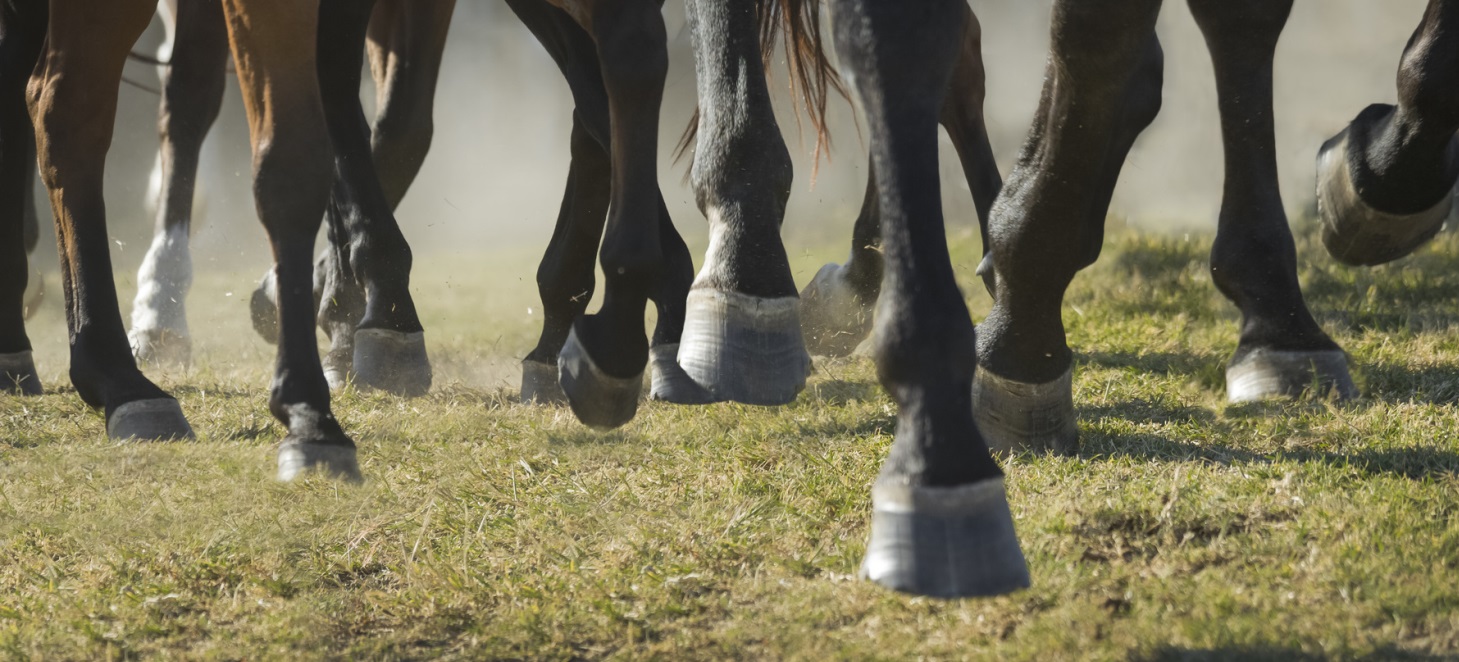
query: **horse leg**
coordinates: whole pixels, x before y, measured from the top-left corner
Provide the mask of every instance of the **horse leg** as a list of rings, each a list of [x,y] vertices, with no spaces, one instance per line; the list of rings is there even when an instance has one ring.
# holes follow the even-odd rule
[[[1276,45],[1290,12],[1292,1],[1240,0],[1189,0],[1189,5],[1204,35],[1214,63],[1225,152],[1225,185],[1218,233],[1212,249],[1211,270],[1214,283],[1242,312],[1241,338],[1227,371],[1228,399],[1237,402],[1301,393],[1314,385],[1321,392],[1334,391],[1347,398],[1357,394],[1347,368],[1346,356],[1314,320],[1303,300],[1297,276],[1296,251],[1278,189],[1272,102],[1273,59]]]
[[[1459,24],[1459,4],[1450,0],[1430,0],[1421,22],[1404,49],[1397,76],[1398,105],[1374,104],[1362,110],[1346,129],[1325,143],[1318,155],[1317,197],[1325,247],[1338,261],[1354,265],[1377,265],[1406,256],[1438,233],[1453,206],[1453,193],[1459,174],[1459,144],[1454,135],[1459,126]]]
[[[321,15],[320,2],[298,0],[223,0],[234,59],[249,121],[253,151],[255,202],[275,255],[277,281],[279,346],[269,410],[289,429],[279,451],[279,479],[289,481],[312,467],[355,480],[359,477],[355,446],[331,413],[328,386],[320,366],[313,321],[312,246],[328,200],[331,175],[331,147],[320,90],[316,43]]]
[[[35,220],[26,216],[26,200],[32,188],[35,136],[26,108],[25,88],[41,51],[46,31],[46,8],[44,4],[3,3],[0,7],[0,392],[33,395],[42,394],[42,386],[36,372],[24,323],[26,310],[25,293],[29,276],[28,253],[33,245],[27,225]]]
[[[385,197],[392,210],[398,206],[422,167],[433,137],[433,103],[447,35],[456,0],[379,0],[369,26],[367,46],[372,75],[376,84],[377,110],[371,133],[372,156]]]
[[[176,35],[169,66],[162,68],[162,96],[159,125],[161,144],[159,151],[161,187],[154,239],[138,271],[138,290],[132,311],[131,346],[138,360],[147,363],[186,365],[191,361],[191,348],[184,304],[193,278],[189,239],[201,146],[221,107],[228,54],[226,29],[218,0],[185,0],[177,6]]]
[[[1105,3],[1062,0],[1054,5],[1050,59],[1040,103],[1029,138],[992,209],[989,229],[996,286],[995,304],[978,333],[980,363],[974,386],[974,411],[980,428],[996,451],[1031,450],[1071,451],[1078,437],[1072,398],[1072,354],[1065,341],[1061,315],[1063,294],[1076,272],[1096,260],[1101,248],[1104,220],[1122,164],[1137,135],[1155,118],[1160,106],[1163,55],[1153,31],[1160,0],[1140,0],[1115,6]]]
[[[869,165],[867,190],[862,209],[854,225],[850,257],[844,265],[830,264],[824,266],[802,293],[802,313],[808,344],[813,353],[840,356],[851,353],[866,336],[872,324],[872,308],[879,294],[884,266],[880,243],[880,227],[874,165]],[[939,118],[957,152],[978,214],[985,258],[989,249],[987,226],[989,211],[1003,183],[989,142],[984,119],[985,77],[981,51],[981,26],[970,8],[965,13],[963,39]],[[986,262],[978,266],[990,293],[994,290],[991,265]]]
[[[109,437],[155,439],[189,437],[193,434],[176,400],[146,379],[136,367],[121,320],[110,261],[103,195],[104,158],[111,141],[122,70],[131,47],[151,18],[150,0],[119,0],[99,4],[83,0],[53,0],[50,4],[49,27],[45,49],[27,90],[28,105],[34,123],[40,171],[51,196],[62,265],[71,352],[70,376],[81,398],[90,406],[104,408]]]
[[[938,172],[937,118],[958,49],[963,0],[929,0],[912,4],[894,0],[833,0],[831,7],[837,52],[865,112],[880,198],[886,270],[871,343],[879,379],[898,404],[898,423],[893,446],[872,491],[873,519],[862,575],[894,590],[945,597],[997,595],[1028,586],[1030,577],[1016,537],[1000,471],[973,421],[970,392],[976,365],[974,328],[955,280],[944,233]]]

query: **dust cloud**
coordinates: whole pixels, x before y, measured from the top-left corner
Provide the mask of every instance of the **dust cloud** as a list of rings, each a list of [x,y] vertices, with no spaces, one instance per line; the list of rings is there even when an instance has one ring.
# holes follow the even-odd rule
[[[535,255],[550,237],[569,163],[570,95],[548,56],[501,2],[459,2],[437,99],[435,142],[419,178],[397,215],[417,254],[519,246]],[[1318,146],[1367,104],[1394,100],[1394,73],[1402,47],[1424,10],[1422,0],[1300,0],[1280,45],[1276,67],[1277,145],[1285,204],[1294,215],[1310,205],[1314,159]],[[1122,175],[1110,213],[1151,229],[1213,229],[1220,198],[1222,164],[1214,85],[1204,43],[1183,2],[1167,2],[1158,26],[1166,54],[1164,107],[1154,125],[1140,138]],[[269,253],[251,199],[247,130],[235,83],[230,82],[222,114],[205,146],[193,246],[199,267],[264,268]],[[975,0],[972,4],[984,26],[990,136],[1005,175],[1027,131],[1043,78],[1050,0]],[[834,150],[811,187],[811,137],[797,132],[782,68],[772,82],[782,97],[777,113],[796,161],[796,181],[785,228],[788,242],[842,243],[859,206],[865,183],[866,144],[848,104],[838,101],[832,111]],[[131,62],[125,75],[140,86],[123,85],[114,143],[108,155],[106,190],[115,268],[134,272],[147,246],[152,220],[145,196],[156,147],[157,95],[139,87],[157,87],[154,68]],[[671,1],[665,11],[671,42],[671,62],[663,114],[660,178],[675,221],[697,253],[703,254],[704,222],[683,179],[687,164],[672,162],[671,151],[693,109],[695,92],[692,57],[681,5]],[[954,154],[946,148],[942,156],[945,205],[951,227],[971,227],[977,221]],[[154,52],[162,31],[154,24],[137,47],[140,52]],[[46,242],[37,258],[44,268],[55,262]]]

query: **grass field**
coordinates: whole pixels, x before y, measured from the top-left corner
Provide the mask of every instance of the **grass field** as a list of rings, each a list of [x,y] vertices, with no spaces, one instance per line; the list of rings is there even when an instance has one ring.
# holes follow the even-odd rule
[[[1115,230],[1100,264],[1078,277],[1065,304],[1083,445],[1077,457],[1020,457],[1006,464],[1011,503],[1033,576],[1032,589],[997,599],[945,602],[896,595],[854,578],[868,532],[870,486],[891,440],[895,413],[864,358],[821,362],[807,390],[793,405],[773,410],[728,404],[693,409],[647,403],[623,430],[597,434],[578,425],[566,409],[517,405],[515,364],[536,338],[535,252],[420,259],[416,284],[438,378],[432,394],[416,401],[348,391],[334,407],[359,444],[367,483],[357,488],[317,478],[286,486],[271,480],[279,431],[264,406],[273,348],[252,337],[243,304],[257,274],[203,274],[191,300],[198,366],[160,379],[180,398],[200,437],[195,443],[115,444],[66,383],[62,312],[54,300],[30,326],[50,394],[36,399],[0,398],[0,651],[15,657],[90,659],[164,656],[194,658],[783,658],[1454,659],[1459,654],[1459,239],[1447,236],[1415,258],[1372,271],[1338,267],[1309,239],[1302,240],[1303,282],[1317,317],[1351,354],[1364,398],[1348,405],[1316,401],[1230,406],[1223,401],[1224,361],[1234,346],[1236,311],[1217,294],[1205,270],[1209,238],[1160,237]],[[963,286],[977,318],[990,304],[972,278],[976,240],[953,238]],[[839,249],[794,257],[801,283]]]

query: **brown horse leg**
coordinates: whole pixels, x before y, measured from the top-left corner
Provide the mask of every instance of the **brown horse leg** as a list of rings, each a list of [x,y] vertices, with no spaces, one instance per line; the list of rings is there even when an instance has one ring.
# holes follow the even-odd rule
[[[203,142],[221,108],[228,52],[227,35],[219,0],[183,0],[177,6],[176,35],[169,66],[164,67],[159,125],[161,144],[159,151],[163,185],[159,201],[154,238],[140,268],[129,336],[134,355],[142,362],[187,365],[191,360],[191,346],[184,305],[193,278],[189,242],[199,158]]]
[[[376,85],[377,111],[371,134],[372,153],[386,200],[392,209],[398,206],[416,177],[430,148],[433,136],[433,105],[446,39],[456,0],[379,0],[369,26],[367,46],[371,70]]]
[[[36,373],[24,324],[26,309],[25,293],[29,276],[27,252],[34,246],[29,225],[35,222],[33,217],[27,218],[27,202],[33,183],[35,134],[26,110],[25,93],[27,82],[40,54],[46,30],[46,8],[44,3],[4,3],[0,8],[0,393],[41,394],[42,386]]]
[[[111,140],[122,70],[131,47],[149,22],[152,4],[147,0],[117,0],[98,4],[85,0],[52,0],[46,47],[28,89],[28,101],[36,132],[40,171],[51,196],[62,263],[71,351],[71,379],[86,403],[105,410],[109,435],[115,438],[172,438],[193,436],[177,402],[141,374],[132,356],[119,311],[108,246],[103,195],[104,157]]]
[[[289,428],[279,452],[279,479],[290,480],[312,467],[355,480],[359,475],[355,446],[330,412],[329,390],[320,363],[315,339],[312,286],[312,245],[329,197],[331,152],[318,80],[316,42],[320,10],[318,0],[223,0],[232,49],[249,121],[254,158],[254,194],[260,218],[269,236],[276,264],[279,340],[278,356],[269,410]]]

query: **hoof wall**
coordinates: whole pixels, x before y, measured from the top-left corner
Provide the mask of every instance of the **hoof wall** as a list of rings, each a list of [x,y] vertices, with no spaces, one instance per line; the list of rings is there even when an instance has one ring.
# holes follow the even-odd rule
[[[353,366],[354,349],[352,345],[347,347],[333,348],[322,357],[321,364],[327,383],[332,391],[338,391],[343,389],[354,379]]]
[[[168,366],[185,367],[191,364],[191,340],[185,333],[169,329],[135,329],[128,335],[134,356],[139,363],[160,366]]]
[[[810,363],[801,330],[798,297],[764,298],[706,289],[693,289],[688,296],[685,325],[678,354],[678,362],[689,377],[718,401],[732,401],[755,405],[782,405],[793,401],[805,385]]]
[[[130,402],[120,405],[112,412],[107,421],[108,437],[114,440],[164,441],[195,438],[194,432],[186,419],[178,402],[171,398],[157,398]]]
[[[559,405],[567,403],[567,398],[559,382],[559,370],[557,365],[527,359],[522,361],[521,401],[525,404]]]
[[[250,319],[257,334],[269,344],[277,344],[279,331],[278,326],[278,314],[276,302],[276,288],[274,271],[270,268],[250,297]]]
[[[1317,202],[1322,225],[1322,240],[1329,253],[1340,262],[1360,266],[1379,265],[1408,255],[1435,236],[1449,215],[1453,204],[1453,190],[1448,191],[1438,203],[1426,210],[1411,214],[1393,214],[1374,209],[1361,199],[1352,179],[1348,155],[1350,133],[1345,130],[1322,147],[1318,158],[1317,175]]]
[[[21,395],[43,395],[43,388],[35,369],[32,352],[26,351],[0,355],[0,383],[0,392]]]
[[[358,465],[356,449],[352,446],[324,444],[286,442],[280,449],[278,455],[278,481],[290,482],[311,471],[318,471],[330,477],[353,483],[360,483],[363,479]]]
[[[975,374],[972,392],[973,413],[978,428],[994,454],[1009,454],[1025,452],[1071,454],[1078,449],[1078,431],[1072,396],[1072,368],[1053,381],[1041,384],[1028,384],[1004,378],[980,367]]]
[[[353,364],[357,384],[367,388],[371,388],[409,397],[421,396],[428,392],[432,381],[432,371],[427,355],[422,331],[409,333],[381,329],[359,329],[355,331]]]
[[[559,382],[573,412],[581,422],[593,428],[605,430],[619,427],[630,421],[635,415],[643,384],[642,374],[628,378],[614,377],[605,373],[595,364],[578,339],[575,328],[570,334],[558,357]]]
[[[934,488],[879,484],[873,488],[873,511],[870,538],[861,571],[862,577],[888,588],[905,593],[943,598],[997,596],[1030,586],[1029,571],[1017,539],[1001,477],[959,487]]]
[[[713,395],[693,381],[678,363],[679,342],[651,347],[650,352],[651,380],[650,399],[679,404],[706,404],[714,402]]]
[[[1310,392],[1318,395],[1335,394],[1338,399],[1351,399],[1357,397],[1358,391],[1349,373],[1346,354],[1341,351],[1281,351],[1260,349],[1251,352],[1228,366],[1226,377],[1229,402],[1236,403],[1255,401],[1270,398],[1295,397]]]
[[[801,314],[807,349],[814,355],[837,357],[850,355],[869,334],[873,320],[873,302],[864,302],[847,278],[844,266],[837,264],[827,264],[821,268],[801,294]]]

